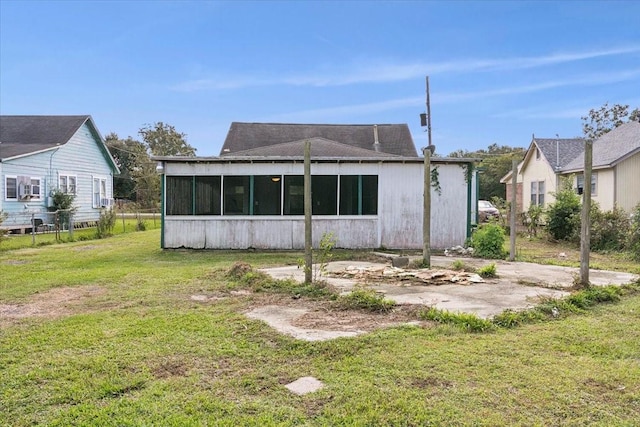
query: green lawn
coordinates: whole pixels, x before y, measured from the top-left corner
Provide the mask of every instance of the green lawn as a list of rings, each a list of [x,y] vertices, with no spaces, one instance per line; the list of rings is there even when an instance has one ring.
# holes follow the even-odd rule
[[[26,304],[39,299],[46,303],[46,290],[70,287],[89,292],[85,300],[60,302],[67,315],[56,317],[31,317],[14,320],[0,319],[0,425],[118,425],[231,425],[543,425],[637,425],[640,418],[640,295],[627,295],[619,303],[599,305],[585,314],[483,334],[470,334],[448,325],[394,327],[354,338],[308,343],[280,335],[261,322],[248,319],[242,313],[256,296],[228,293],[243,286],[226,277],[225,272],[238,259],[256,266],[296,264],[300,252],[160,251],[158,230],[118,235],[111,238],[0,252],[0,313],[7,304]],[[303,376],[314,376],[325,383],[325,388],[305,396],[292,395],[283,385]],[[197,293],[228,296],[209,303],[194,302],[189,296]]]

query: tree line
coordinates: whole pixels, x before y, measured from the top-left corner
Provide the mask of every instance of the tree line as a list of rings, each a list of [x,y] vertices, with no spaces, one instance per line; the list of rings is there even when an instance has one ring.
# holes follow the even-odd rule
[[[158,208],[160,203],[160,178],[156,171],[156,162],[152,161],[151,156],[196,156],[196,149],[186,142],[187,135],[176,130],[174,126],[161,122],[157,122],[151,125],[146,125],[139,129],[138,133],[140,140],[129,137],[122,139],[115,133],[108,134],[105,139],[106,145],[120,170],[120,175],[114,177],[114,198],[129,200],[137,203],[140,209],[151,209]]]

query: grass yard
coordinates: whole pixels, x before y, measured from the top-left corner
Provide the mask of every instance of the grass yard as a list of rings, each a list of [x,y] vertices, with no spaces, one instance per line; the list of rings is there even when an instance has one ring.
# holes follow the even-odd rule
[[[626,295],[619,303],[598,305],[587,313],[490,333],[470,334],[450,325],[403,326],[384,329],[365,335],[322,342],[302,342],[277,333],[262,322],[250,320],[242,314],[260,294],[239,291],[248,286],[225,275],[238,259],[257,267],[297,263],[300,252],[160,251],[158,230],[118,235],[104,240],[81,241],[41,247],[0,251],[0,425],[15,426],[38,425],[165,426],[236,425],[502,425],[635,426],[640,418],[640,294]],[[300,397],[289,392],[283,385],[304,376],[314,376],[325,383],[323,390]],[[520,248],[519,255],[537,257],[543,251],[555,252],[556,248]],[[195,294],[216,295],[220,298],[202,303],[190,298]],[[16,309],[28,314],[22,317],[15,315]]]

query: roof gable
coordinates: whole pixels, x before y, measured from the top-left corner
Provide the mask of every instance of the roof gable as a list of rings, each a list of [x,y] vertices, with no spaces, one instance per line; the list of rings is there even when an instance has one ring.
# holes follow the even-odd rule
[[[519,167],[519,173],[523,173],[527,168],[532,159],[535,159],[536,151],[539,150],[541,157],[545,162],[554,172],[559,170],[566,164],[572,160],[582,152],[584,148],[584,140],[580,138],[539,138],[533,137],[532,141],[521,163],[522,168]]]
[[[304,140],[295,141],[250,149],[229,154],[226,156],[249,156],[253,157],[260,156],[270,157],[274,156],[295,157],[304,157],[305,141],[311,141],[311,156],[327,158],[333,157],[350,158],[362,158],[389,157],[389,154],[359,148],[318,137]]]
[[[240,152],[266,147],[318,138],[370,152],[397,156],[418,157],[408,126],[404,124],[358,125],[312,124],[243,123],[239,122],[232,122],[220,154],[225,155],[235,155]],[[377,130],[378,144],[375,144],[375,134]],[[290,148],[285,145],[280,148]],[[335,152],[332,156],[339,156]]]
[[[95,139],[104,155],[106,160],[115,173],[120,173],[90,115],[58,116],[15,116],[1,115],[0,120],[0,161],[54,149],[67,143],[86,122]]]
[[[602,168],[611,167],[630,156],[640,151],[640,122],[627,122],[610,131],[594,141],[592,164],[593,168]],[[563,167],[563,172],[571,172],[584,169],[584,154],[580,153],[577,157]]]
[[[534,138],[534,142],[539,149],[541,150],[542,154],[551,167],[555,170],[559,169],[574,159],[582,153],[584,149],[584,139],[580,138],[563,139],[557,138]]]

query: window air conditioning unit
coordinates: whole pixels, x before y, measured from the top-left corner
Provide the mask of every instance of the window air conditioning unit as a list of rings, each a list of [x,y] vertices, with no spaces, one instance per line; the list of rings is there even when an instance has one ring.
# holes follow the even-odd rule
[[[19,195],[20,199],[24,200],[25,199],[29,199],[32,197],[32,193],[33,189],[31,184],[20,184],[19,189]]]
[[[113,205],[113,199],[109,198],[102,198],[100,199],[101,203],[101,207],[109,207]]]

